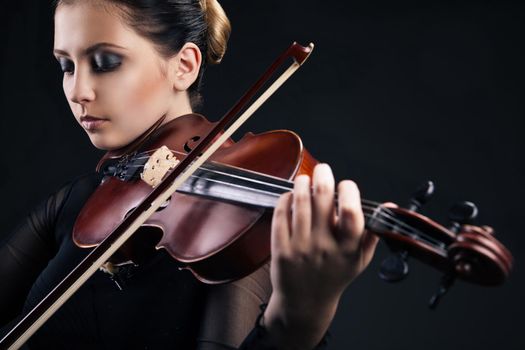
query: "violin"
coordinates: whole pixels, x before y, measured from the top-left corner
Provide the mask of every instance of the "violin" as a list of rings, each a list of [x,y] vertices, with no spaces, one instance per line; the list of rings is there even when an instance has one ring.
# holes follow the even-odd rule
[[[137,232],[112,261],[128,261],[144,254],[144,247],[155,240],[155,248],[165,250],[204,283],[225,283],[241,278],[253,272],[270,258],[270,234],[271,212],[281,194],[292,190],[294,177],[301,174],[312,176],[314,166],[318,163],[304,147],[299,136],[290,131],[278,130],[255,135],[249,133],[236,143],[229,140],[160,206],[141,227],[144,232]],[[402,261],[389,258],[383,264],[380,276],[387,281],[397,281],[407,274],[406,257],[410,255],[446,273],[467,281],[484,285],[498,285],[506,280],[512,266],[512,257],[506,248],[496,240],[490,227],[478,227],[470,225],[477,213],[477,208],[471,203],[462,203],[452,209],[453,226],[446,228],[416,212],[434,192],[434,185],[430,182],[417,191],[408,208],[402,208],[392,203],[380,203],[362,199],[362,205],[366,219],[364,227],[382,238]],[[99,171],[105,167],[106,176],[80,212],[74,228],[73,240],[80,247],[96,247],[124,220],[159,182],[164,174],[159,168],[175,166],[186,155],[192,144],[206,135],[214,125],[200,115],[192,114],[177,118],[156,131],[149,138],[147,145],[132,153],[106,154],[98,165]]]
[[[188,269],[200,280],[206,283],[224,283],[241,278],[253,272],[270,259],[270,234],[271,214],[281,194],[292,190],[294,177],[302,174],[311,175],[318,161],[305,149],[299,136],[291,131],[279,130],[256,135],[249,133],[236,143],[231,138],[232,133],[310,56],[313,46],[304,47],[294,43],[219,122],[211,123],[198,113],[182,116],[162,125],[161,119],[133,143],[122,149],[108,152],[100,161],[96,169],[104,175],[102,182],[83,207],[74,226],[73,239],[79,247],[94,248],[87,257],[0,341],[0,348],[18,349],[101,265],[113,266],[132,261],[137,264],[158,249],[165,249],[184,268]],[[494,237],[494,230],[487,226],[480,227],[472,225],[478,210],[472,203],[463,202],[451,211],[452,225],[447,228],[417,212],[433,193],[435,187],[429,181],[415,193],[408,207],[404,208],[390,202],[378,202],[362,199],[366,229],[381,237],[393,251],[393,255],[383,262],[380,277],[391,282],[401,280],[408,272],[407,257],[411,256],[443,272],[445,276],[439,291],[431,300],[430,306],[435,307],[455,279],[483,285],[500,285],[509,277],[513,262],[512,254]],[[282,64],[291,58],[295,61],[253,104],[246,108],[247,104]]]

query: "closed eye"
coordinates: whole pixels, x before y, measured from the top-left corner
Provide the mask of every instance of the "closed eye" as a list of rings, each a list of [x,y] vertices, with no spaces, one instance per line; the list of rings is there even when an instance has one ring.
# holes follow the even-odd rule
[[[122,57],[116,54],[104,52],[98,52],[91,55],[90,62],[91,68],[94,73],[102,73],[114,71],[116,69],[122,64]],[[66,75],[70,75],[74,74],[75,69],[75,65],[72,60],[62,56],[57,56],[57,60],[63,73]]]
[[[74,63],[70,60],[64,57],[57,57],[57,60],[63,73],[69,75],[74,73]]]
[[[97,52],[93,54],[91,60],[91,64],[93,71],[98,73],[109,72],[114,70],[118,68],[122,63],[122,56],[113,53],[103,52]]]

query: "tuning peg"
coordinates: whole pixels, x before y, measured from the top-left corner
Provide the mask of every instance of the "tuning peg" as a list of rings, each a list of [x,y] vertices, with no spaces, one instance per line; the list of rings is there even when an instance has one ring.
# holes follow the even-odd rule
[[[431,298],[428,305],[430,309],[435,309],[441,300],[442,298],[448,291],[453,284],[455,280],[455,276],[451,274],[447,274],[442,277],[440,285],[437,292]]]
[[[457,233],[462,225],[468,224],[472,224],[478,215],[478,208],[473,202],[463,201],[453,205],[449,211],[449,218],[451,222],[450,230]]]
[[[408,262],[407,263],[408,253],[405,251],[393,253],[383,260],[380,269],[379,273],[379,277],[383,280],[387,282],[397,282],[402,280],[408,275],[409,271]]]
[[[432,196],[434,192],[435,188],[433,181],[428,181],[419,186],[418,189],[413,193],[408,206],[408,210],[413,211],[418,211]]]

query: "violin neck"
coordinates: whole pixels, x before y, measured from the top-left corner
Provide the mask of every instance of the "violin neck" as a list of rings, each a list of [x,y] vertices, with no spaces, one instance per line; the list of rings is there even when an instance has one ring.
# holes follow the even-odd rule
[[[177,191],[181,193],[200,196],[215,200],[219,200],[232,203],[269,209],[274,209],[280,196],[285,193],[293,191],[293,182],[279,178],[213,162],[207,162],[196,171]],[[368,210],[376,209],[380,203],[375,203],[371,206],[371,202],[362,198],[363,209]]]

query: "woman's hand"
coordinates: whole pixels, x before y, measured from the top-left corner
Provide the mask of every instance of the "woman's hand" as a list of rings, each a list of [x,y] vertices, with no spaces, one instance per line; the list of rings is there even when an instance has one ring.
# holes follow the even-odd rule
[[[306,349],[314,347],[326,331],[335,313],[341,295],[350,282],[362,272],[369,263],[374,253],[378,238],[364,230],[364,219],[359,191],[354,182],[347,180],[339,182],[338,189],[337,211],[334,200],[335,181],[330,168],[327,164],[319,164],[314,170],[312,185],[308,176],[301,175],[296,178],[293,194],[287,193],[281,197],[274,212],[272,227],[272,246],[271,277],[273,292],[266,310],[264,320],[269,332],[284,349]]]

